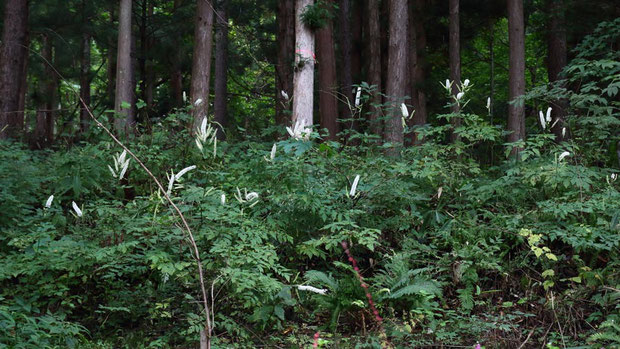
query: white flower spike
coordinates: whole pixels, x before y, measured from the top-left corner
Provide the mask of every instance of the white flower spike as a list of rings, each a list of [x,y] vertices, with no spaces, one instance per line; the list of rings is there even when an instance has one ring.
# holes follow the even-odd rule
[[[545,117],[542,111],[539,111],[539,117],[542,128],[544,131],[546,128],[546,124]]]
[[[51,207],[54,197],[54,195],[50,195],[47,200],[45,204],[45,208],[49,209]]]
[[[203,100],[200,98],[199,98],[194,102],[194,106],[200,106],[198,105],[202,104]]]
[[[227,195],[223,194],[221,196],[221,204],[224,205],[226,204],[226,196]]]
[[[356,193],[356,190],[361,176],[357,175],[356,176],[351,187],[349,194],[350,197],[354,197]]]
[[[326,295],[326,294],[328,290],[326,289],[322,289],[316,288],[312,286],[300,285],[297,286],[298,290],[303,291],[307,291],[322,295]]]
[[[546,112],[546,122],[549,123],[552,121],[551,113],[552,111],[552,107],[549,107]]]
[[[465,79],[464,84],[463,82],[463,87],[466,88],[469,86],[470,82],[470,81],[469,79]]]
[[[459,92],[456,96],[457,101],[460,101],[463,97],[465,93],[463,92]]]
[[[283,100],[288,101],[289,99],[289,97],[287,93],[283,90],[281,90],[281,96],[285,99]]]
[[[171,195],[171,194],[175,180],[175,176],[173,171],[171,171],[171,175],[167,177],[169,178],[168,190],[166,191],[167,195]]]
[[[196,167],[196,165],[192,165],[192,166],[187,167],[178,172],[175,177],[175,180],[179,180],[184,174],[190,171],[195,169]]]
[[[273,160],[274,160],[276,153],[277,147],[276,143],[274,143],[271,150],[270,155],[270,159]]]
[[[566,136],[566,129],[564,126],[562,129],[562,137],[565,138]]]
[[[78,217],[82,217],[83,213],[81,209],[79,207],[75,202],[76,201],[72,201],[72,208],[73,208],[75,212]]]
[[[401,111],[403,118],[408,118],[409,116],[408,108],[407,107],[405,103],[401,103]]]
[[[570,152],[566,151],[562,153],[561,153],[558,158],[558,161],[562,161],[565,157],[570,156]]]
[[[355,107],[359,107],[361,102],[361,94],[362,90],[361,87],[357,87],[357,89],[355,99]]]
[[[491,104],[491,97],[489,97],[488,96],[487,101],[486,107],[489,112],[490,112]]]

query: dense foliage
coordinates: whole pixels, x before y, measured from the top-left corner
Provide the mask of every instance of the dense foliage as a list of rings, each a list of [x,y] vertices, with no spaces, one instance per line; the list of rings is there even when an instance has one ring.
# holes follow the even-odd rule
[[[238,140],[198,148],[185,126],[190,118],[184,109],[166,117],[129,145],[160,180],[193,164],[198,167],[180,176],[169,192],[192,228],[203,259],[215,321],[216,347],[309,347],[317,330],[319,347],[407,347],[448,344],[494,348],[515,347],[527,341],[541,347],[612,347],[620,345],[620,282],[618,252],[620,244],[620,182],[617,178],[619,56],[609,45],[618,39],[619,22],[604,24],[578,48],[577,58],[564,71],[570,85],[580,84],[569,91],[558,85],[538,87],[525,97],[541,102],[570,98],[570,141],[557,144],[552,134],[533,119],[520,158],[503,157],[501,128],[489,122],[488,117],[469,112],[482,103],[464,96],[459,143],[445,144],[452,125],[418,128],[425,142],[405,149],[400,157],[387,157],[371,135],[358,135],[360,145],[344,147],[341,143],[297,140],[269,141],[280,129],[268,128],[255,137],[241,132]],[[195,344],[203,327],[196,268],[190,245],[179,221],[147,175],[131,159],[129,169],[120,182],[113,161],[122,150],[99,131],[93,130],[94,141],[55,151],[32,151],[15,142],[0,143],[0,348],[84,347],[88,348],[185,347]],[[377,323],[357,275],[341,244],[346,241],[383,321]],[[458,115],[437,115],[441,121]],[[46,199],[53,194],[53,202],[46,208]],[[319,294],[298,285],[313,286]]]

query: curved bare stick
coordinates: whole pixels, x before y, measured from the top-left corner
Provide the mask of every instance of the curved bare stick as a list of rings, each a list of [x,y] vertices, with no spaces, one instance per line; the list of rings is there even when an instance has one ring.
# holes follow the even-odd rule
[[[198,248],[191,229],[184,216],[176,204],[171,199],[160,182],[152,173],[144,163],[128,148],[107,128],[98,120],[96,118],[80,96],[80,102],[83,106],[93,121],[101,128],[136,161],[140,165],[156,184],[163,194],[166,199],[174,209],[181,220],[188,234],[194,252],[194,256],[197,264],[200,284],[206,318],[207,342],[207,347],[210,348],[210,340],[212,332],[211,319],[205,284],[204,280],[202,264]]]

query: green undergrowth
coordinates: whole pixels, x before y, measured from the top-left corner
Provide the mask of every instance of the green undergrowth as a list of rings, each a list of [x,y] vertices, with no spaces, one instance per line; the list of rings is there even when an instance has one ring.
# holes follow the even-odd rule
[[[291,138],[274,142],[274,131],[283,135],[284,129],[270,127],[262,135],[198,146],[187,130],[189,116],[183,111],[166,117],[151,130],[127,144],[168,189],[170,173],[196,165],[170,185],[170,195],[188,220],[201,255],[214,316],[214,348],[283,347],[288,348],[311,347],[317,331],[319,348],[433,347],[481,345],[485,348],[532,347],[612,348],[620,343],[620,286],[618,250],[620,243],[620,185],[615,145],[618,141],[618,94],[611,87],[618,79],[606,79],[610,67],[587,76],[571,75],[590,62],[612,64],[612,76],[619,76],[618,56],[597,54],[602,48],[583,46],[583,58],[567,68],[567,79],[580,79],[589,89],[569,92],[559,86],[533,91],[530,97],[545,101],[559,96],[572,101],[566,122],[571,139],[560,143],[533,118],[528,118],[528,140],[506,147],[501,126],[489,124],[486,117],[469,113],[465,95],[462,114],[437,115],[440,125],[409,129],[425,141],[403,149],[400,156],[386,156],[390,144],[378,145],[375,137],[357,133],[348,146],[333,142],[321,142],[315,133],[308,141]],[[0,142],[0,348],[182,348],[196,346],[203,323],[196,265],[186,233],[158,188],[132,158],[121,181],[113,160],[122,150],[94,129],[90,141],[49,151],[29,151],[18,143]],[[357,274],[340,243],[346,242],[382,320],[378,323]],[[522,147],[521,156],[504,155],[503,148]],[[462,117],[463,125],[453,130],[449,118]],[[453,145],[446,141],[452,131],[461,136]],[[44,207],[50,195],[55,195],[48,208]],[[611,33],[603,26],[599,35]]]

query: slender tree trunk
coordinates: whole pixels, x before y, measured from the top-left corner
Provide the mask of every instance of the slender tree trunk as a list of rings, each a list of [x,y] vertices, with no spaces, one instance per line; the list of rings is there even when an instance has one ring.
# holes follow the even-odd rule
[[[153,45],[153,36],[149,34],[149,24],[153,17],[154,11],[154,5],[153,0],[144,0],[142,4],[142,12],[140,30],[140,41],[141,43],[139,64],[140,62],[140,71],[142,99],[146,105],[144,112],[146,117],[149,111],[153,108],[154,97],[153,96],[153,86],[155,78],[153,68],[153,62],[150,58]]]
[[[177,55],[173,53],[173,61],[171,69],[170,82],[170,87],[172,94],[173,99],[174,107],[179,108],[183,106],[183,76],[180,68]]]
[[[91,100],[90,74],[91,66],[91,39],[89,34],[85,32],[82,36],[81,51],[82,55],[81,56],[80,83],[80,99],[88,106],[90,106]],[[80,102],[80,130],[82,134],[88,130],[90,122],[90,118],[88,112]]]
[[[133,133],[135,124],[135,118],[134,109],[135,99],[133,85],[134,80],[131,55],[132,49],[132,32],[131,27],[132,5],[132,0],[121,0],[119,14],[119,29],[117,59],[116,82],[115,107],[116,116],[115,123],[116,131],[119,135],[127,137]]]
[[[107,70],[106,74],[107,78],[106,95],[108,104],[112,109],[115,104],[116,73],[117,67],[117,62],[116,62],[118,47],[115,51],[113,48],[117,47],[118,42],[114,42],[111,38],[109,43],[108,41],[107,62]],[[116,9],[114,4],[109,10],[110,20],[110,26],[114,25],[116,18]]]
[[[450,72],[450,78],[453,82],[452,89],[452,95],[455,96],[460,92],[461,78],[460,42],[459,6],[459,0],[449,0],[449,50]],[[453,143],[459,140],[461,138],[453,131],[462,124],[462,121],[460,117],[453,117],[451,121],[453,128],[450,139]],[[451,112],[456,115],[461,110],[458,104],[454,103],[451,108]]]
[[[563,0],[547,0],[547,9],[549,18],[548,25],[548,33],[547,37],[548,51],[547,64],[548,78],[551,83],[560,80],[560,74],[567,63],[567,45],[565,15],[565,5]],[[564,119],[566,115],[566,110],[568,107],[568,102],[565,98],[556,102],[553,107],[552,116],[553,117],[551,130],[556,135],[556,141],[562,141],[566,138],[563,133],[569,136],[567,132],[561,132],[566,126]]]
[[[293,111],[292,119],[293,125],[297,125],[302,129],[309,127],[313,124],[313,106],[314,72],[315,59],[314,50],[314,36],[311,30],[301,21],[301,16],[307,6],[313,5],[314,0],[296,0],[296,21],[295,25],[296,29],[296,44],[294,84]]]
[[[278,0],[278,32],[277,36],[278,46],[278,54],[276,70],[276,124],[281,125],[285,125],[289,124],[291,120],[290,111],[290,99],[293,95],[293,66],[295,58],[295,1],[291,0]],[[285,98],[289,95],[289,99]]]
[[[19,94],[18,114],[17,117],[18,120],[25,120],[26,100],[28,92],[28,71],[29,61],[28,54],[22,63],[21,80]],[[28,32],[26,41],[27,53],[30,49],[30,35]]]
[[[227,12],[228,0],[219,0],[218,3],[216,23],[216,35],[215,80],[214,120],[222,126],[217,128],[218,131],[217,135],[219,139],[224,139],[224,133],[222,128],[227,126],[228,121],[227,110],[227,95],[228,41],[228,19]]]
[[[2,44],[0,47],[0,139],[5,139],[9,137],[18,137],[23,129],[23,113],[19,113],[20,99],[20,87],[22,80],[24,62],[27,58],[28,16],[28,0],[6,0],[4,10],[3,30],[2,35]]]
[[[41,55],[44,60],[43,64],[44,77],[39,81],[38,106],[36,121],[34,143],[34,147],[40,149],[48,147],[53,143],[54,133],[55,117],[57,90],[57,80],[52,67],[54,64],[54,49],[53,42],[47,34],[43,34],[41,42]]]
[[[362,67],[363,29],[363,6],[361,0],[352,0],[351,7],[351,60],[351,68],[352,84],[358,84],[362,78]]]
[[[194,46],[190,95],[193,109],[193,117],[194,123],[191,132],[194,132],[200,125],[203,119],[208,116],[209,98],[211,63],[213,44],[213,34],[214,14],[212,0],[197,0],[197,9],[194,38]]]
[[[337,89],[336,65],[333,35],[333,25],[330,19],[326,26],[316,31],[317,51],[318,63],[319,87],[319,101],[320,123],[320,128],[329,130],[325,138],[331,140],[335,140],[339,131],[338,122],[338,101],[336,97]]]
[[[352,55],[352,45],[351,16],[351,0],[342,0],[339,2],[340,10],[340,32],[341,66],[340,64],[341,73],[342,95],[349,103],[353,103],[353,96]],[[342,114],[345,119],[351,119],[353,115],[348,105],[345,105]],[[345,123],[346,128],[353,128],[352,120]]]
[[[381,49],[381,36],[379,14],[379,1],[375,0],[366,0],[368,21],[368,39],[369,53],[368,76],[369,84],[376,87],[370,99],[370,103],[369,120],[371,133],[377,135],[382,136],[383,126],[380,121],[381,115],[381,106],[383,102],[382,98],[381,59],[382,54]]]
[[[400,147],[402,147],[404,138],[402,120],[403,116],[401,112],[400,106],[404,101],[407,88],[407,57],[408,53],[407,42],[408,10],[406,0],[390,0],[389,11],[389,50],[388,75],[386,92],[389,103],[389,118],[386,123],[385,139],[395,147],[390,151],[390,155],[397,155]]]
[[[173,99],[173,107],[178,108],[182,107],[184,103],[183,98],[183,75],[181,69],[181,54],[178,50],[171,53],[170,58],[170,63],[171,67],[170,74],[170,88]],[[175,0],[174,2],[173,13],[177,11],[178,8],[181,4],[181,0]],[[179,46],[177,38],[173,38],[173,47],[177,47]]]
[[[415,0],[413,8],[413,22],[413,28],[411,28],[413,35],[412,45],[416,52],[411,54],[413,58],[412,63],[413,74],[412,79],[413,88],[412,91],[413,104],[415,112],[412,118],[413,125],[423,125],[427,123],[427,112],[426,93],[424,89],[426,77],[426,46],[425,15],[425,0]],[[413,133],[414,143],[420,142],[416,133]]]
[[[509,46],[509,101],[513,101],[525,93],[525,38],[524,27],[523,0],[507,0],[508,14]],[[525,110],[523,104],[511,103],[508,109],[508,116],[507,129],[511,132],[508,136],[508,142],[514,142],[525,139]],[[517,154],[522,150],[517,147],[513,147],[512,153]]]
[[[495,28],[495,24],[492,19],[490,22],[489,34],[490,32],[489,44],[490,66],[490,87],[488,112],[490,117],[490,123],[493,124],[493,116],[495,96],[495,50],[494,46],[495,34],[494,36]]]

